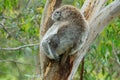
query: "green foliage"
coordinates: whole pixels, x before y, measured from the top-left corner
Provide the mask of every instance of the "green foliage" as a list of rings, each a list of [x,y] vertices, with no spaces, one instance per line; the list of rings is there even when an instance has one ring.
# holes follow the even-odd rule
[[[31,44],[39,43],[39,33],[40,23],[44,7],[46,0],[0,0],[0,49],[1,47],[3,48],[16,47],[24,45]],[[84,65],[84,80],[119,80],[120,78],[120,70],[119,66],[120,66],[117,61],[119,59],[120,61],[120,18],[118,18],[111,22],[111,23],[97,38],[90,48],[90,49],[84,60],[85,64]],[[32,47],[28,47],[22,48],[18,50],[0,50],[0,80],[30,80],[37,76],[36,75],[36,65],[37,61],[36,59],[38,55],[39,51],[38,50],[38,46],[34,46]],[[77,8],[81,8],[82,5],[85,0],[63,0],[63,4],[69,4],[79,7]],[[81,64],[75,76],[75,80],[79,80],[80,76],[81,68]],[[113,1],[114,0],[108,0],[108,2],[106,5]]]
[[[21,46],[29,44],[34,44],[39,43],[39,32],[40,22],[43,10],[44,4],[45,4],[45,0],[0,0],[0,48],[12,48]],[[27,47],[12,51],[13,50],[0,50],[0,80],[29,80],[35,77],[36,67],[36,60],[38,53],[38,46],[29,47],[29,46]]]
[[[118,80],[120,79],[119,75],[120,71],[119,65],[120,66],[118,62],[116,61],[119,59],[120,61],[120,56],[118,56],[120,51],[120,38],[119,34],[120,28],[120,18],[116,19],[106,28],[105,29],[97,38],[96,40],[91,47],[89,53],[86,57],[85,62],[85,72],[84,79],[87,80]],[[118,59],[116,59],[116,57],[117,55]],[[116,54],[116,56],[115,55],[113,54]],[[114,51],[115,49],[115,52]]]

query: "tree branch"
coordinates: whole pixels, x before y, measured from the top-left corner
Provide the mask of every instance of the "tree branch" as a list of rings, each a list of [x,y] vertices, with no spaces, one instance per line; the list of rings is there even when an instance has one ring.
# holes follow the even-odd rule
[[[6,29],[5,25],[2,24],[4,23],[0,23],[1,26],[6,33],[10,36],[11,36],[10,32]]]
[[[0,46],[0,50],[7,50],[8,52],[8,50],[12,51],[19,50],[22,48],[28,47],[39,46],[39,43],[35,44],[29,44],[17,47],[13,48],[1,48]]]
[[[104,8],[105,5],[108,0],[86,0],[83,5],[81,9],[81,11],[84,15],[87,21],[88,20],[92,20],[99,11],[103,8]]]
[[[81,64],[82,62],[81,66],[81,70],[79,71],[81,71],[80,76],[80,80],[83,80],[84,72],[84,59],[83,57]]]
[[[26,10],[31,0],[28,0],[25,5],[22,11],[22,12],[25,11],[25,8]]]
[[[44,80],[72,80],[75,73],[76,72],[79,65],[81,61],[86,54],[90,46],[96,37],[104,28],[108,23],[119,15],[120,11],[120,2],[117,0],[113,2],[109,5],[103,9],[104,5],[106,4],[107,0],[86,0],[86,1],[81,10],[84,14],[89,23],[90,29],[89,35],[86,42],[80,51],[74,55],[68,57],[64,65],[60,65],[60,63],[53,60],[51,60],[44,55],[44,50],[43,52],[41,45],[40,48],[40,58],[41,64],[42,76]],[[63,0],[47,0],[44,12],[41,23],[41,28],[40,30],[41,34],[40,32],[41,38],[40,38],[41,40],[45,33],[53,23],[51,19],[50,20],[50,16],[52,12],[55,8],[55,4]],[[57,5],[58,7],[60,6],[58,5]],[[89,5],[86,5],[87,4]]]
[[[79,65],[79,64],[84,56],[85,56],[87,51],[94,40],[99,33],[102,32],[102,31],[106,26],[107,25],[115,18],[119,16],[120,14],[120,0],[119,2],[118,0],[113,2],[107,6],[97,14],[93,20],[94,21],[87,21],[89,22],[90,30],[87,41],[86,42],[81,50],[75,55],[75,59],[73,63],[73,68],[70,75],[68,80],[70,80],[74,77],[73,76],[77,70],[77,69]]]
[[[11,37],[15,39],[16,40],[20,41],[20,42],[24,43],[24,41],[22,41],[16,37],[10,32],[9,32],[4,24],[5,20],[4,18],[3,20],[0,24],[0,25],[3,29],[8,35],[7,37]]]
[[[28,65],[35,66],[32,64],[30,64],[17,61],[13,60],[0,60],[0,62],[12,62],[20,64]]]
[[[50,17],[53,11],[61,5],[62,0],[47,0],[44,8],[44,13],[43,13],[40,27],[40,42],[42,38],[46,32],[52,25],[54,23],[51,18],[52,17]],[[48,69],[46,68],[50,66],[47,65],[51,64],[50,60],[44,55],[44,52],[40,44],[40,59],[41,71],[41,75],[42,79],[45,78],[43,79],[48,80],[46,79],[50,80],[50,78],[51,74],[47,74],[47,78],[46,75]],[[51,72],[52,74],[52,71]]]
[[[116,61],[120,67],[120,61],[115,50],[114,43],[112,46],[113,50],[112,48],[113,52],[113,53],[116,59]]]
[[[52,12],[57,8],[59,7],[62,1],[63,0],[56,1],[58,0],[47,0],[44,8],[44,12],[42,16],[41,25],[40,24],[41,28],[40,30],[41,34],[41,39],[43,35],[44,37],[44,35],[48,29],[52,26],[53,22],[50,16],[51,16]]]

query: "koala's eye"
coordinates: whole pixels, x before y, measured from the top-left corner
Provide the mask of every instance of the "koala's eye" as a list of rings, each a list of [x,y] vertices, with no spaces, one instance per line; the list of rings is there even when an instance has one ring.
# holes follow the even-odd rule
[[[57,11],[55,12],[58,14],[61,12]]]

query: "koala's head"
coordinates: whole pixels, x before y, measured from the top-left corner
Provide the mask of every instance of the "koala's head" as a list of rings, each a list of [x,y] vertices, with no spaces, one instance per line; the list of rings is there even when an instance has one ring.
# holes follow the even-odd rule
[[[52,20],[57,21],[64,21],[73,19],[78,17],[80,14],[79,10],[73,6],[69,5],[65,5],[55,10],[52,15]]]

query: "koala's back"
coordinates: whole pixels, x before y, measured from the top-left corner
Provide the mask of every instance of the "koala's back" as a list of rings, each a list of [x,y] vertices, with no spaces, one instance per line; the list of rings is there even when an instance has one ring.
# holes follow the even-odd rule
[[[82,33],[80,30],[81,27],[80,26],[69,23],[69,25],[65,25],[59,28],[57,34],[60,40],[60,43],[56,50],[57,53],[58,51],[58,54],[62,54],[66,51],[70,49],[74,50],[76,50],[74,49],[78,47],[81,42],[82,44],[82,37],[81,39],[82,35],[81,33]]]

